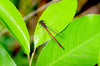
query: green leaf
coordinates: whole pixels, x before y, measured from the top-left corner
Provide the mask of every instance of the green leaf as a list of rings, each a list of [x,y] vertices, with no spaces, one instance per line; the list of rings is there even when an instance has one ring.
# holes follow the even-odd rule
[[[19,3],[19,1],[21,0],[10,0],[18,9]]]
[[[41,54],[39,57],[38,61],[37,66],[91,66],[95,65],[98,61],[98,53],[100,46],[100,15],[86,15],[88,16],[84,16],[75,20],[60,33],[55,37],[59,42],[65,49],[66,50],[64,50],[58,46],[56,42],[53,39],[46,45]],[[60,38],[59,35],[63,35],[63,38]]]
[[[48,6],[47,8],[43,13],[39,20],[40,21],[41,20],[45,20],[43,21],[47,24],[46,25],[53,29],[59,31],[56,33],[58,33],[64,29],[70,22],[73,18],[74,17],[77,6],[77,0],[61,0],[60,2],[54,3]],[[35,48],[36,48],[43,43],[49,40],[50,38],[50,37],[47,31],[38,23],[36,27],[35,33],[34,36],[34,40]],[[53,33],[52,33],[53,35],[55,34]],[[41,26],[41,28],[39,27]],[[46,31],[43,31],[44,30]]]
[[[1,33],[4,29],[4,27],[1,23],[0,21],[0,36],[1,34]]]
[[[0,66],[16,66],[16,65],[10,56],[2,46],[0,44]]]
[[[98,66],[100,66],[100,50],[99,48],[99,53],[98,62]]]
[[[14,37],[18,40],[21,45],[21,46],[26,54],[29,55],[30,51],[29,40],[29,35],[25,24],[22,17],[18,11],[12,3],[8,0],[0,0],[0,19],[2,22],[4,24]]]

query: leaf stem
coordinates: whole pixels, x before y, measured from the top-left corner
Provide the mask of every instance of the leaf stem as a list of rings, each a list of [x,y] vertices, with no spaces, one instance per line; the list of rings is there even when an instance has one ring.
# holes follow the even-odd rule
[[[29,66],[30,66],[30,56],[28,56]]]
[[[30,66],[31,66],[33,58],[35,54],[36,49],[35,48],[32,54],[30,62]]]

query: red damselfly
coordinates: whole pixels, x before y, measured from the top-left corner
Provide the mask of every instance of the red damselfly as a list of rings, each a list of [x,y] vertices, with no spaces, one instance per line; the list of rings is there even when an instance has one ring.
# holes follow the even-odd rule
[[[64,49],[64,48],[56,39],[51,33],[48,29],[46,25],[42,19],[39,23],[42,25],[51,36],[59,46],[60,48]]]

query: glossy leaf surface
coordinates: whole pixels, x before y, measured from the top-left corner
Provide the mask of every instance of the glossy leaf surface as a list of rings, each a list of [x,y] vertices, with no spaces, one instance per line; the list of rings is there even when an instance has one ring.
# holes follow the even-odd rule
[[[39,20],[39,21],[44,20],[45,24],[52,29],[57,31],[57,33],[58,33],[64,29],[70,22],[73,18],[74,17],[77,6],[77,0],[62,0],[56,3],[54,3],[48,6],[47,8],[43,13]],[[42,44],[43,43],[47,41],[51,38],[47,31],[44,29],[46,28],[44,28],[38,23],[36,27],[36,28],[34,36],[34,40],[35,48]],[[50,31],[54,36],[55,34]]]
[[[86,15],[88,16],[84,16],[75,20],[60,33],[56,36],[56,38],[59,42],[65,49],[66,50],[64,50],[58,46],[56,42],[53,39],[49,42],[48,43],[43,50],[38,60],[37,66],[93,66],[98,63],[98,57],[100,45],[100,15]],[[59,35],[64,35],[63,38],[60,38]]]
[[[16,66],[16,65],[10,56],[2,46],[0,44],[0,66]]]
[[[0,0],[0,18],[1,22],[6,26],[4,27],[8,27],[7,28],[11,33],[19,42],[24,51],[28,56],[30,52],[29,39],[29,35],[25,24],[22,17],[14,5],[8,0]]]

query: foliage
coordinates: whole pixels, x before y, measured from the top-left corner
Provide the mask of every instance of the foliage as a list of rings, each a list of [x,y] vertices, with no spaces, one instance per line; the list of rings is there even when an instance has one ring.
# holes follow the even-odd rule
[[[40,20],[44,20],[44,22],[45,22],[47,26],[52,27],[52,29],[54,29],[58,31],[58,33],[64,29],[71,21],[73,18],[74,17],[77,6],[77,0],[64,0],[60,1],[61,2],[51,4],[43,13],[39,20],[40,22]],[[43,29],[45,29],[41,27],[40,29],[40,24],[38,23],[36,28],[34,36],[34,40],[35,48],[36,48],[43,43],[49,40],[50,38],[49,33],[48,35],[47,31],[44,31],[43,33]],[[46,39],[44,39],[45,36]],[[54,35],[53,32],[52,34]]]
[[[6,26],[4,27],[8,27],[7,28],[16,39],[18,40],[22,47],[24,51],[28,56],[30,52],[29,41],[29,35],[26,27],[22,17],[14,5],[8,0],[0,0],[0,18],[1,22]]]
[[[0,44],[0,66],[7,66],[5,65],[10,66],[16,66],[16,65],[10,56],[2,46]]]
[[[66,49],[64,50],[58,46],[56,42],[51,38],[50,37],[48,33],[41,25],[41,28],[39,23],[37,23],[37,24],[34,36],[34,49],[35,49],[37,50],[35,55],[34,56],[32,64],[33,66],[37,65],[38,66],[62,66],[68,65],[66,66],[92,66],[99,62],[100,65],[100,48],[100,29],[99,31],[100,25],[100,15],[95,15],[95,14],[83,16],[79,18],[72,21],[73,17],[74,19],[76,9],[77,7],[77,0],[61,0],[61,1],[54,3],[50,4],[43,13],[38,21],[38,22],[43,19],[47,26],[51,27],[53,29],[58,31],[57,34],[54,34],[50,29],[50,31],[64,48]],[[19,66],[26,65],[30,64],[30,66],[31,66],[30,60],[30,56],[31,52],[29,51],[34,50],[32,49],[30,50],[30,43],[29,34],[24,21],[21,15],[17,9],[18,7],[18,2],[15,0],[0,0],[0,21],[2,24],[0,23],[0,32],[5,29],[5,27],[7,28],[12,35],[8,36],[8,34],[5,36],[0,36],[0,55],[1,53],[0,60],[0,66],[16,66],[16,64]],[[23,50],[19,51],[13,59],[14,59],[14,62],[10,56],[13,52],[13,51],[17,51],[15,50],[8,51],[13,47],[12,43],[13,44],[16,38],[18,42],[19,42]],[[25,1],[28,3],[23,3],[28,6],[25,8],[25,12],[26,11],[30,12],[32,10],[28,10],[26,8],[27,8],[31,9],[32,7],[27,5],[28,4],[32,1],[30,0]],[[47,42],[48,40],[48,42],[44,48],[42,47],[40,46],[44,43]],[[16,6],[16,7],[11,3],[12,1]],[[38,48],[41,47],[38,51],[36,48]],[[26,54],[28,56],[28,60],[26,56]],[[27,13],[23,14],[26,15],[27,15]],[[62,36],[62,38],[60,37],[58,36]],[[3,23],[4,26],[2,26]],[[13,34],[14,38],[12,36]],[[45,30],[44,32],[42,31]],[[10,54],[8,54],[9,52]],[[28,61],[29,59],[29,63]],[[10,46],[12,47],[9,47]],[[18,49],[17,50],[18,52]],[[32,60],[32,57],[31,58]]]
[[[54,40],[53,39],[49,41],[47,45],[45,47],[40,56],[38,60],[37,66],[43,66],[41,65],[48,66],[66,66],[64,65],[71,66],[91,66],[95,65],[98,61],[98,56],[100,45],[100,29],[99,31],[100,25],[100,15],[86,15],[88,16],[84,16],[75,20],[70,24],[61,32],[56,36],[57,40],[64,46],[65,50],[60,49]],[[64,39],[60,38],[59,39],[59,35],[64,35],[63,38]]]

